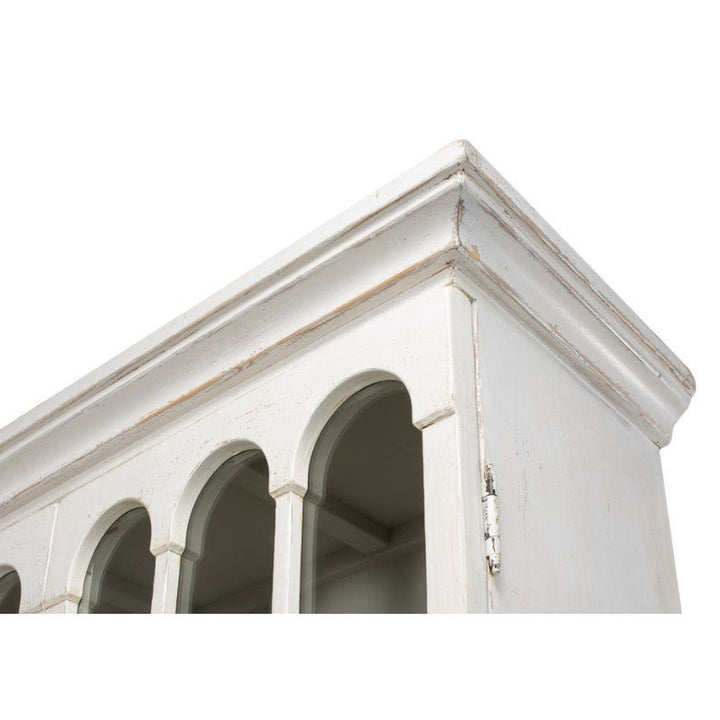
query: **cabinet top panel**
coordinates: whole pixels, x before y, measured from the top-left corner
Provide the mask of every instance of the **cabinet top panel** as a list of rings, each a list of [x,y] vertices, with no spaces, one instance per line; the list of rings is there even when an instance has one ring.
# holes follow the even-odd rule
[[[17,451],[132,383],[135,377],[165,365],[173,355],[206,341],[214,332],[232,322],[257,323],[257,308],[272,300],[274,318],[285,311],[296,316],[299,333],[313,320],[297,300],[297,287],[322,274],[339,286],[351,276],[356,286],[367,278],[363,297],[380,293],[399,277],[427,277],[427,268],[434,262],[496,297],[565,357],[581,357],[577,364],[598,386],[608,380],[619,403],[629,401],[632,407],[627,413],[650,417],[646,432],[659,446],[669,441],[673,423],[686,407],[694,391],[694,379],[687,368],[468,142],[461,140],[452,143],[248,273],[0,430],[0,464]],[[408,227],[413,233],[424,224],[432,225],[435,236],[445,238],[434,245],[407,242]],[[567,327],[580,324],[586,332],[574,336],[553,318],[561,306]],[[348,258],[362,246],[361,262],[348,262]],[[346,306],[341,302],[323,311],[341,313]],[[503,276],[508,268],[521,271]],[[328,304],[339,299],[328,296]]]

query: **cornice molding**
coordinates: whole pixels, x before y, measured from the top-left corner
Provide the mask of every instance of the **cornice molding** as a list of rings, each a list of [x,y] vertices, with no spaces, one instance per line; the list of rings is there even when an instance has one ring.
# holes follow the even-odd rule
[[[459,274],[497,300],[590,382],[613,405],[660,447],[669,441],[674,423],[688,405],[695,383],[688,369],[466,141],[457,141],[441,151],[14,422],[0,431],[0,505],[20,496],[4,483],[3,466],[33,479],[32,494],[114,450],[184,409],[280,360],[359,315],[445,272]],[[83,452],[64,451],[68,438],[79,439]]]
[[[54,424],[65,421],[111,389],[115,388],[142,370],[206,336],[270,297],[276,296],[325,265],[332,258],[391,226],[418,207],[431,201],[434,193],[442,195],[459,180],[457,173],[467,158],[462,150],[464,142],[450,144],[427,160],[345,211],[205,300],[17,419],[0,430],[0,462],[6,450],[51,429]]]
[[[463,171],[474,183],[487,207],[492,208],[499,222],[507,222],[511,233],[519,240],[535,250],[538,257],[561,283],[572,286],[574,295],[585,299],[595,315],[603,316],[608,325],[614,326],[619,337],[623,336],[626,342],[645,357],[651,358],[661,372],[672,374],[691,397],[695,390],[695,381],[690,371],[664,343],[619,297],[556,232],[473,147],[468,145],[468,162]]]
[[[558,354],[660,448],[670,441],[674,424],[687,407],[695,390],[695,381],[689,370],[669,349],[607,285],[475,150],[468,148],[468,164],[460,171],[464,175],[457,226],[460,250],[463,257],[458,266],[465,275],[498,301]]]

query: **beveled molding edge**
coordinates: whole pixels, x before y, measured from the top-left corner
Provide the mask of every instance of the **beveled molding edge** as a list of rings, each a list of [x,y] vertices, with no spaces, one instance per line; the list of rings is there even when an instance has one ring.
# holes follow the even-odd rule
[[[462,171],[479,193],[480,200],[518,241],[524,244],[549,271],[577,297],[582,298],[591,312],[602,319],[627,344],[665,372],[670,372],[691,398],[696,388],[695,380],[689,369],[664,343],[526,201],[472,146],[467,144],[468,162]]]
[[[687,406],[696,386],[690,372],[677,358],[550,227],[469,143],[457,140],[433,156],[154,333],[0,431],[0,464],[17,450],[67,422],[163,360],[206,337],[269,298],[276,297],[300,279],[306,279],[328,262],[430,203],[450,189],[460,188],[454,227],[455,236],[447,247],[445,267],[459,263],[468,276],[500,300],[525,324],[567,358],[575,358],[574,366],[588,370],[585,353],[564,338],[522,299],[522,292],[509,287],[478,252],[483,242],[465,232],[463,224],[468,202],[474,198],[525,250],[552,283],[561,284],[579,303],[579,315],[592,318],[608,331],[604,340],[632,353],[655,385],[651,394],[655,405],[668,404],[666,417],[659,421],[618,382],[607,397],[622,406],[623,414],[649,420],[638,425],[660,447],[669,441],[673,423]],[[588,371],[596,388],[609,378],[601,368]]]
[[[456,284],[467,292],[467,284],[481,290],[496,301],[573,369],[657,446],[661,448],[670,442],[674,425],[688,406],[695,389],[695,381],[690,371],[644,323],[623,303],[607,285],[507,183],[483,158],[475,158],[462,171],[461,193],[456,224],[460,256],[455,272]],[[474,223],[467,218],[474,213],[476,217]],[[485,221],[478,221],[478,215],[485,215]],[[496,226],[488,227],[488,217]]]

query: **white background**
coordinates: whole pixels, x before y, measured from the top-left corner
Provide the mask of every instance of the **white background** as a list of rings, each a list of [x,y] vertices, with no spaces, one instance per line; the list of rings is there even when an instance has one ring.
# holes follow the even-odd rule
[[[515,716],[718,717],[718,420],[717,290],[720,28],[711,2],[391,2],[334,3],[28,2],[0,4],[0,426],[9,422],[455,138],[467,137],[688,365],[697,377],[698,393],[662,455],[684,615],[677,617],[385,618],[334,619],[156,618],[79,621],[29,617],[0,622],[0,680],[4,718],[33,710],[80,716],[148,716],[151,708],[168,716],[278,715],[285,708],[295,717]],[[9,713],[14,697],[24,708]]]

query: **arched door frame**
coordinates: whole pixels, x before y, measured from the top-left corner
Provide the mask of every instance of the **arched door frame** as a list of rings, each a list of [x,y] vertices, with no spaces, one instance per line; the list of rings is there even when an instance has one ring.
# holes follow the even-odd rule
[[[264,453],[258,447],[248,447],[228,456],[212,473],[200,490],[190,514],[187,527],[185,548],[182,555],[178,588],[177,613],[187,613],[191,611],[197,564],[202,559],[207,531],[214,510],[220,498],[235,475],[228,474],[225,478],[218,474],[225,463],[234,458],[241,458],[234,472],[242,471],[243,466]],[[272,499],[268,492],[268,500]]]
[[[327,469],[336,448],[357,417],[372,403],[401,389],[410,401],[409,390],[399,379],[381,379],[366,385],[349,396],[327,419],[317,438],[308,466],[308,489],[304,497],[303,510],[303,527],[302,566],[307,570],[314,561],[315,550],[314,542],[308,543],[308,537],[316,538],[320,507],[333,512],[327,505]],[[389,538],[384,528],[377,527],[367,517],[355,518],[357,525],[349,542],[362,552],[369,552],[387,545]],[[306,572],[301,577],[301,607],[314,607],[315,578]],[[346,527],[352,521],[343,514],[338,520]]]
[[[83,592],[78,607],[78,613],[89,613],[96,607],[99,602],[108,567],[118,547],[131,529],[146,518],[149,520],[149,514],[144,507],[140,506],[129,509],[113,522],[109,526],[98,542],[90,560],[83,585]],[[108,533],[112,528],[116,529],[110,537]]]

